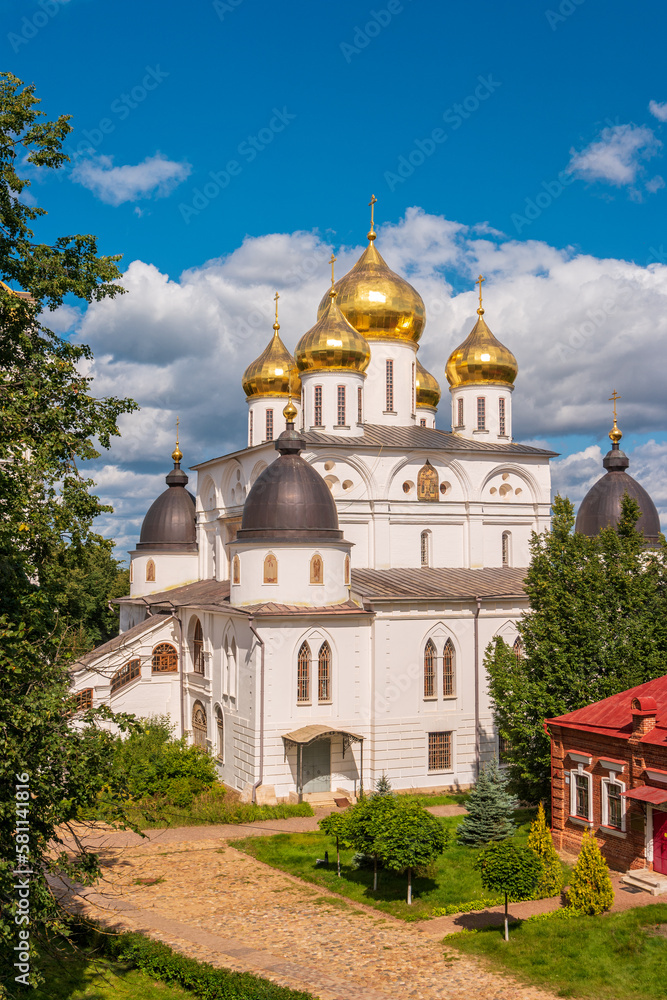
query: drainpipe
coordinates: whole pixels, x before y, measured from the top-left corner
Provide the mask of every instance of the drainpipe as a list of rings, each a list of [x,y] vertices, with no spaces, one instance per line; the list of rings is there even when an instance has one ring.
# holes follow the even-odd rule
[[[260,675],[259,698],[260,703],[259,758],[259,779],[253,784],[252,791],[252,803],[256,803],[256,798],[257,788],[263,784],[264,770],[264,697],[265,675],[265,644],[263,639],[259,635],[251,621],[249,621],[249,627],[260,646]]]
[[[474,705],[475,727],[475,750],[476,772],[477,777],[479,777],[480,771],[480,695],[479,670],[479,628],[478,621],[481,608],[481,599],[475,596],[476,608],[474,615]]]

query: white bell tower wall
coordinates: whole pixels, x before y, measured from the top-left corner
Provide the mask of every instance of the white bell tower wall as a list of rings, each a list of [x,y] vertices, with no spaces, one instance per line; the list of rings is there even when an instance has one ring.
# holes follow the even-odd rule
[[[512,442],[512,404],[511,395],[514,387],[504,384],[470,384],[450,388],[452,407],[452,431],[468,439],[498,443]]]
[[[372,424],[388,424],[396,426],[414,426],[416,422],[416,344],[392,340],[382,340],[372,339],[370,343],[371,349],[371,358],[367,372],[368,377],[365,395],[365,407],[364,422]]]
[[[250,397],[247,401],[249,409],[248,418],[248,432],[247,445],[251,447],[269,441],[275,440],[286,427],[286,421],[283,411],[288,401],[287,397],[283,396],[270,397],[266,396]],[[297,410],[296,426],[300,426],[300,414],[301,404],[297,395],[291,399]]]
[[[363,432],[365,383],[366,377],[364,373],[345,370],[331,371],[316,370],[301,373],[303,417],[303,429],[337,434],[343,436],[360,436]]]

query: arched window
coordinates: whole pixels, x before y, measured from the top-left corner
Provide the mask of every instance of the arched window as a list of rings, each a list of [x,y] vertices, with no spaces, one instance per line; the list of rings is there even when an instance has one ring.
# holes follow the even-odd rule
[[[513,649],[517,662],[518,662],[523,658],[524,654],[524,646],[521,637],[517,637],[513,645]]]
[[[92,708],[93,698],[93,688],[88,688],[80,691],[75,694],[76,703],[76,707],[75,711],[80,711]]]
[[[240,584],[240,559],[237,553],[233,558],[232,565],[232,580],[233,584]]]
[[[438,492],[439,480],[437,472],[433,467],[428,459],[425,464],[419,471],[417,481],[417,496],[419,501],[436,501],[439,499]]]
[[[318,658],[318,702],[331,702],[331,652],[329,644],[325,641],[320,648]]]
[[[153,559],[149,559],[146,565],[145,576],[146,582],[155,582],[155,564]]]
[[[217,758],[222,764],[224,761],[224,717],[221,709],[218,705],[216,708],[216,724],[217,746]]]
[[[131,660],[114,673],[111,679],[111,685],[110,692],[112,695],[135,679],[140,676],[141,670],[141,662],[139,658]]]
[[[421,551],[421,567],[429,567],[430,563],[430,532],[426,530],[421,533],[420,543]]]
[[[447,639],[443,652],[443,697],[450,697],[454,695],[455,686],[454,682],[455,678],[455,651],[451,639]]]
[[[436,698],[436,651],[434,643],[429,638],[424,650],[424,698]]]
[[[350,558],[348,554],[345,558],[344,570],[345,578],[345,585],[350,585]]]
[[[315,555],[311,558],[310,565],[310,584],[323,584],[323,562],[321,556]]]
[[[511,534],[508,530],[502,533],[501,545],[502,563],[503,566],[509,566],[510,564],[511,552],[510,554]]]
[[[198,746],[205,750],[207,747],[207,721],[205,708],[200,701],[196,701],[193,706],[192,715],[192,722],[193,742],[195,746]]]
[[[204,675],[204,663],[203,632],[201,624],[198,618],[195,621],[193,636],[193,665],[194,671],[200,674]]]
[[[154,648],[152,656],[152,673],[172,672],[176,672],[178,668],[178,657],[175,647],[168,643],[160,643]]]
[[[264,571],[263,582],[266,584],[278,584],[277,576],[278,570],[276,557],[271,552],[265,557],[264,564]]]
[[[299,649],[297,669],[297,703],[310,703],[310,648],[307,642],[304,642]]]

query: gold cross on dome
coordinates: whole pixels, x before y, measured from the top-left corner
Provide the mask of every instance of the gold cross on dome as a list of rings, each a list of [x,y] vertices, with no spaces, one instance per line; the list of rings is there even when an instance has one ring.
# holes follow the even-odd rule
[[[618,400],[622,398],[617,392],[616,390],[613,390],[612,396],[610,397],[610,401],[613,401],[613,409],[614,421],[616,421],[617,417],[616,405]]]
[[[179,429],[180,419],[177,415],[176,424],[176,444],[178,448],[179,440]]]
[[[369,207],[371,208],[371,232],[374,227],[374,206],[377,201],[377,199],[374,194],[373,194],[369,203]]]
[[[482,309],[482,284],[485,280],[481,274],[480,274],[475,284],[479,284],[479,308]]]
[[[275,305],[275,318],[277,322],[278,316],[278,301],[279,297],[280,297],[278,292],[277,291],[274,297]]]
[[[332,254],[329,263],[331,264],[332,282],[332,286],[333,288],[335,282],[334,271],[334,265],[337,259],[332,252]]]

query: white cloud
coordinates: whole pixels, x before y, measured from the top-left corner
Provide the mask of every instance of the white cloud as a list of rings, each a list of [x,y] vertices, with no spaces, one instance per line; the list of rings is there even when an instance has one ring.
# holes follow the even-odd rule
[[[571,159],[567,169],[582,179],[590,181],[603,181],[619,187],[634,184],[643,169],[643,162],[657,154],[663,145],[650,128],[629,123],[608,127],[602,130],[598,139],[580,151],[571,150]]]
[[[172,161],[158,153],[136,165],[113,166],[113,158],[101,155],[78,161],[71,172],[71,179],[90,190],[103,202],[116,206],[126,202],[133,202],[143,198],[168,196],[175,187],[187,178],[192,169],[189,163]]]
[[[476,318],[477,293],[473,283],[480,271],[485,275],[485,317],[495,335],[516,353],[520,369],[513,398],[514,437],[546,441],[572,434],[588,435],[593,442],[609,429],[611,389],[621,392],[621,425],[626,433],[654,433],[667,429],[667,398],[663,388],[667,364],[667,265],[597,258],[535,241],[486,239],[460,223],[411,208],[400,223],[382,227],[376,244],[392,269],[409,276],[426,302],[427,322],[419,357],[444,388],[437,425],[449,430],[445,364],[450,351],[467,336]],[[143,409],[121,419],[122,434],[103,461],[123,469],[162,476],[169,470],[176,414],[180,415],[184,464],[189,465],[243,446],[246,436],[246,407],[240,381],[244,368],[264,349],[272,334],[274,292],[279,291],[281,335],[290,350],[315,321],[317,306],[328,286],[330,243],[314,233],[294,232],[247,238],[233,253],[188,270],[175,281],[148,263],[132,261],[121,281],[129,294],[90,305],[76,327],[76,338],[91,345],[96,357],[90,369],[97,395],[132,396]],[[581,495],[602,470],[599,450],[585,451],[583,458],[562,466],[567,484],[575,483]],[[357,259],[363,247],[337,247],[337,273],[342,275]],[[143,515],[148,506],[143,497],[136,507]]]
[[[648,181],[647,181],[645,185],[646,189],[650,193],[654,193],[661,189],[665,187],[665,181],[661,175],[656,175]]]
[[[667,102],[661,103],[651,100],[648,107],[650,113],[660,121],[663,122],[667,121]]]

